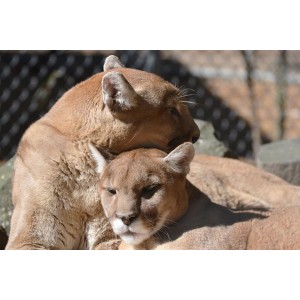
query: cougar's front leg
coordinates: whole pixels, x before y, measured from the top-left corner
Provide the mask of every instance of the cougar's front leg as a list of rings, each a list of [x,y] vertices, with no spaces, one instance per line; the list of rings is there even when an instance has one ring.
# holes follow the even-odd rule
[[[12,225],[8,243],[6,247],[7,250],[18,249],[77,249],[79,246],[79,240],[85,226],[85,221],[83,217],[69,213],[63,213],[55,214],[39,207],[32,207],[32,209],[24,211],[17,205],[14,210],[11,223]]]
[[[120,239],[115,235],[107,218],[103,215],[104,216],[99,216],[91,220],[87,224],[86,232],[87,240],[87,249],[96,250],[117,250],[120,243]]]

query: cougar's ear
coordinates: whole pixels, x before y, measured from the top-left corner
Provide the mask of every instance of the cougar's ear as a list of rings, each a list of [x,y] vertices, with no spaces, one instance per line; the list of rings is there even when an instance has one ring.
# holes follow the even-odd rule
[[[106,160],[105,159],[97,149],[90,143],[89,142],[88,146],[90,150],[91,155],[96,163],[96,171],[98,174],[102,173],[102,172],[107,164]]]
[[[135,92],[133,88],[130,84],[121,73],[115,72],[109,72],[103,77],[102,81],[103,101],[106,106],[113,112],[127,111],[132,109],[138,105],[139,101],[139,95]]]
[[[195,155],[195,151],[193,146],[192,143],[187,142],[180,145],[167,155],[163,160],[165,162],[177,173],[181,173],[186,176],[189,172],[190,168],[190,164]]]
[[[108,71],[108,70],[116,68],[121,68],[125,66],[120,62],[120,61],[118,57],[114,55],[112,55],[108,56],[105,60],[104,65],[103,67],[104,71]]]

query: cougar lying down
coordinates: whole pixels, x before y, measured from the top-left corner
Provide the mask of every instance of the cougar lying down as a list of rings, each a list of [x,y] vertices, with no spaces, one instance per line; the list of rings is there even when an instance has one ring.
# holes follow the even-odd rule
[[[227,207],[232,209],[245,210],[250,209],[261,210],[265,210],[282,207],[295,206],[300,206],[300,187],[292,185],[278,177],[261,169],[244,162],[234,159],[225,158],[202,155],[196,155],[190,166],[191,170],[187,177],[188,180],[200,190],[211,198],[213,202]]]
[[[116,56],[109,56],[105,61],[104,70],[72,88],[63,95],[46,115],[29,127],[23,136],[18,148],[14,167],[13,190],[13,200],[14,208],[9,239],[6,249],[73,249],[114,248],[117,242],[110,226],[103,213],[97,190],[96,174],[94,170],[94,162],[87,147],[88,143],[93,143],[95,147],[108,156],[141,147],[155,147],[168,152],[184,141],[196,141],[199,136],[199,130],[182,100],[180,92],[176,87],[153,74],[124,67]]]
[[[212,203],[209,198],[194,187],[186,179],[194,153],[194,149],[191,143],[184,143],[168,154],[156,149],[140,149],[120,154],[117,158],[108,163],[100,153],[90,144],[90,148],[97,163],[97,171],[101,173],[99,186],[98,186],[104,211],[111,224],[114,231],[123,240],[118,249],[300,249],[300,207],[286,208],[269,213],[235,212],[225,207]]]

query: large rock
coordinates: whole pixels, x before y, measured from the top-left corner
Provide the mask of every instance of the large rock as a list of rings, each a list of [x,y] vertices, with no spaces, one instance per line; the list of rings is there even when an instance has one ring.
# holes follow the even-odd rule
[[[267,144],[261,146],[257,156],[257,165],[265,170],[278,176],[292,184],[296,185],[300,185],[300,139],[295,139],[291,140],[284,140]]]
[[[9,233],[10,227],[10,221],[13,209],[11,192],[12,188],[12,178],[13,168],[14,158],[12,158],[6,163],[2,166],[0,168],[0,225],[5,229],[7,234]]]
[[[225,157],[235,157],[229,150],[222,141],[219,140],[216,135],[215,130],[215,129],[211,123],[202,120],[196,119],[195,120],[195,121],[198,126],[200,130],[200,139],[194,144],[195,148],[196,154],[205,154],[214,156]]]

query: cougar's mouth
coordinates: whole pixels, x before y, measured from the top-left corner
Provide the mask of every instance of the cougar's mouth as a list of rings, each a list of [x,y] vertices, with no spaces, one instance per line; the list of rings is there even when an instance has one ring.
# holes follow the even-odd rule
[[[120,235],[121,238],[135,238],[138,234],[134,232],[132,232],[128,230],[128,231]]]
[[[194,144],[198,140],[200,136],[199,135],[195,135],[195,136],[188,137],[188,136],[176,138],[172,139],[168,144],[168,148],[172,151],[173,150],[180,145],[185,142],[190,142]]]
[[[131,228],[132,224],[128,226],[123,224],[121,220],[116,219],[111,223],[115,234],[119,235],[122,240],[126,243],[130,245],[137,245],[147,239],[151,236],[151,229],[149,232],[148,228],[140,228],[139,226],[134,228]]]
[[[132,229],[128,228],[128,231],[124,234],[120,235],[121,239],[125,241],[128,244],[137,245],[151,237],[151,236],[155,234],[163,227],[166,222],[166,218],[167,218],[169,214],[169,210],[168,210],[161,216],[159,221],[155,224],[155,226],[151,228],[148,227],[146,231],[140,232],[132,231]]]

